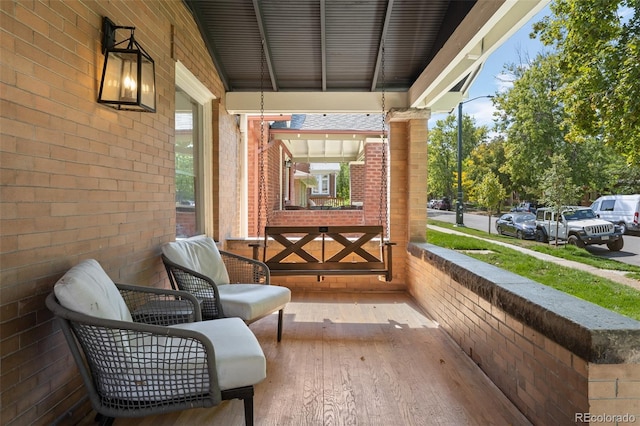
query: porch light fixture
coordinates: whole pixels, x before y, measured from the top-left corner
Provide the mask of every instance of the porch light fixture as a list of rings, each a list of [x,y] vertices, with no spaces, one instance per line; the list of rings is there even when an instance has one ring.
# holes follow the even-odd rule
[[[134,39],[134,33],[135,27],[125,26],[116,26],[109,18],[103,17],[103,28],[102,49],[105,59],[97,102],[119,110],[146,112],[156,112],[155,67],[154,61],[149,55]],[[130,30],[130,37],[118,43],[115,42],[116,33],[118,29]]]
[[[291,168],[292,166],[292,160],[289,158],[287,158],[284,163],[285,168]]]

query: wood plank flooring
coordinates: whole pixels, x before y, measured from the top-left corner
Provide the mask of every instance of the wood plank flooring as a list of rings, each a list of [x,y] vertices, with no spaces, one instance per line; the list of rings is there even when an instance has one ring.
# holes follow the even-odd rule
[[[399,293],[367,294],[305,292],[293,294],[292,302],[286,307],[282,343],[276,343],[276,314],[250,325],[261,344],[267,358],[267,379],[255,387],[255,425],[289,426],[310,425],[382,425],[386,426],[423,425],[530,425],[526,419],[437,325],[423,314],[408,295]],[[227,401],[212,409],[197,409],[140,419],[116,419],[114,425],[210,425],[239,426],[244,424],[243,410],[241,401]]]

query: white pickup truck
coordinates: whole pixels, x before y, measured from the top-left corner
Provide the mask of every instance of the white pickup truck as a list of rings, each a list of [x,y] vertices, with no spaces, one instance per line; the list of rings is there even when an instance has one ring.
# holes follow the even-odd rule
[[[601,245],[606,244],[610,251],[620,251],[624,245],[621,228],[613,223],[597,218],[593,210],[587,207],[571,206],[565,206],[560,209],[560,217],[556,223],[556,212],[549,208],[539,208],[536,213],[536,230],[535,237],[536,241],[547,243],[551,239],[556,239],[556,233],[559,240],[566,240],[567,243],[583,248],[588,245]]]

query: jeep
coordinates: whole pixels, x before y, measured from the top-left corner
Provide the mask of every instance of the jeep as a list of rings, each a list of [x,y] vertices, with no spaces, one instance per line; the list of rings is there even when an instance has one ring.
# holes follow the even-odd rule
[[[539,208],[536,213],[536,228],[535,237],[536,241],[546,243],[555,238],[557,233],[558,240],[564,240],[569,244],[583,248],[588,245],[599,245],[606,244],[610,251],[620,251],[624,244],[621,230],[619,226],[607,221],[598,219],[591,208],[575,206],[563,206],[560,210],[560,216],[556,224],[556,212],[549,208]]]

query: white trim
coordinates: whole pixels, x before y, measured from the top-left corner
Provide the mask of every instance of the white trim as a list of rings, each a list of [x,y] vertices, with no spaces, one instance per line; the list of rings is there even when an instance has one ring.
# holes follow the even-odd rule
[[[175,80],[177,85],[197,102],[204,105],[217,97],[203,84],[199,81],[197,77],[188,70],[185,65],[178,60],[175,65]]]
[[[207,89],[179,60],[175,65],[175,84],[195,101],[202,106],[202,117],[200,117],[200,128],[198,132],[201,134],[201,145],[199,149],[202,154],[200,161],[199,167],[202,171],[202,187],[201,192],[203,200],[202,220],[203,220],[203,230],[206,235],[213,235],[214,228],[213,217],[213,200],[211,196],[213,193],[213,133],[212,122],[213,108],[212,101],[215,97],[212,92]]]

